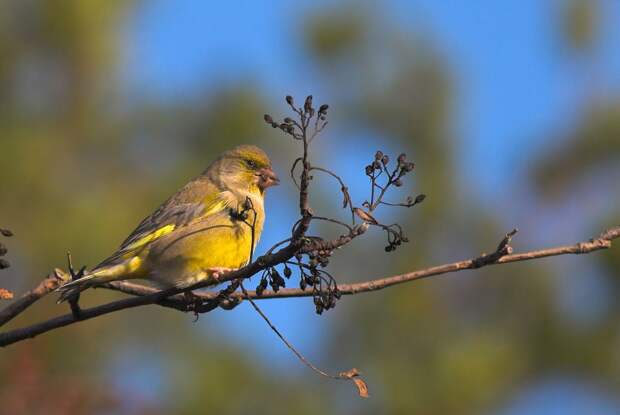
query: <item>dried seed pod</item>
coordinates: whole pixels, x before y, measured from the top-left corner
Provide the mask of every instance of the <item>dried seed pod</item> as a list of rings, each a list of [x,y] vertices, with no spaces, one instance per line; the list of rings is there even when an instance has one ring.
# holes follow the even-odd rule
[[[379,150],[375,153],[375,160],[379,161],[380,160],[383,158],[383,152]]]
[[[285,99],[287,103],[287,104],[292,105],[294,105],[294,101],[292,96],[291,95],[287,95]]]
[[[409,163],[404,163],[403,168],[404,171],[409,172],[413,170],[415,166],[416,165],[412,162],[407,162]]]
[[[284,273],[284,275],[287,279],[291,277],[292,273],[292,271],[289,267],[285,265],[283,273]]]
[[[267,280],[264,278],[263,277],[256,288],[256,294],[259,296],[261,296],[264,291],[267,287]]]
[[[322,305],[323,304],[317,304],[316,307],[316,313],[320,315],[323,313],[324,309]]]
[[[273,124],[274,122],[273,117],[268,114],[264,114],[264,119],[267,124]]]
[[[284,287],[286,286],[286,282],[285,281],[276,269],[273,269],[272,274],[272,281],[273,281],[279,286]]]
[[[312,95],[308,95],[304,103],[304,111],[308,113],[310,113],[312,110],[312,102],[313,98]]]

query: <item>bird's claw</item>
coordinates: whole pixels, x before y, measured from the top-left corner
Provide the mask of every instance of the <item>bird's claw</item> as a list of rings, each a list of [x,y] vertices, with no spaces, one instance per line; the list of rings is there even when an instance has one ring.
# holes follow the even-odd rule
[[[226,273],[231,272],[236,270],[235,268],[223,267],[211,267],[213,268],[208,268],[207,271],[212,279],[217,282],[219,282],[222,275]]]
[[[183,295],[186,303],[189,310],[193,310],[194,311],[198,309],[202,304],[203,302],[200,296],[199,296],[195,294],[191,291],[187,291],[183,293]]]

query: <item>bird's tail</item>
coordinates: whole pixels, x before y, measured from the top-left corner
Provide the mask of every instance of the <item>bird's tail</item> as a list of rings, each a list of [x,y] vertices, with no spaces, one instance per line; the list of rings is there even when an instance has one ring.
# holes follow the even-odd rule
[[[56,291],[60,292],[60,296],[57,303],[61,303],[78,294],[88,288],[108,282],[120,279],[119,276],[119,271],[124,270],[124,267],[117,265],[94,270],[80,278],[69,282],[59,287]]]

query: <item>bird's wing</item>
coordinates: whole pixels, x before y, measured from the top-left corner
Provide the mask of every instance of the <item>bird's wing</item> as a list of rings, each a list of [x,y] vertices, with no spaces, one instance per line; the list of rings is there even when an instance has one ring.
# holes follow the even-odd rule
[[[219,213],[228,207],[229,199],[221,197],[220,192],[211,184],[202,184],[200,194],[197,194],[197,186],[190,183],[160,206],[154,213],[144,219],[130,235],[123,242],[118,251],[98,265],[96,269],[123,261],[129,257],[139,254],[146,247],[155,240],[181,227],[186,226],[196,220]],[[205,191],[204,186],[211,187],[210,191]]]

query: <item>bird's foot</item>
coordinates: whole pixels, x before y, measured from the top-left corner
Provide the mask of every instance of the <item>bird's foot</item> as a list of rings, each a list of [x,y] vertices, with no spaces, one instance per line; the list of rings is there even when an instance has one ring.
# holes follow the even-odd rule
[[[223,274],[234,271],[238,268],[218,267],[211,267],[213,268],[208,268],[207,271],[211,278],[217,282],[219,282],[220,279]]]
[[[183,295],[184,299],[187,304],[195,307],[201,304],[203,302],[202,301],[201,297],[195,294],[191,291],[187,291],[183,293]]]

